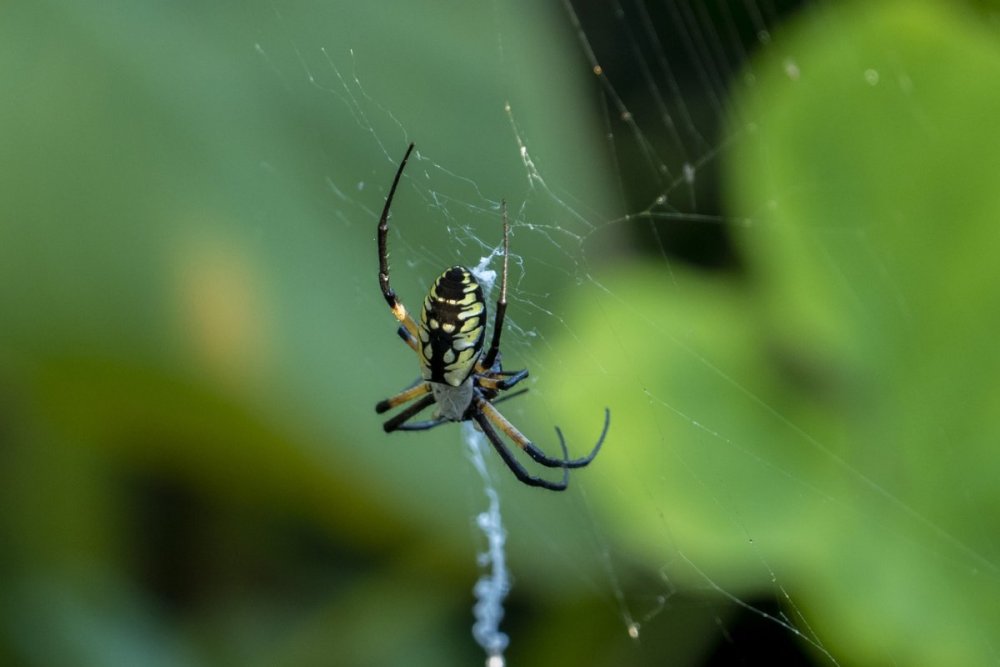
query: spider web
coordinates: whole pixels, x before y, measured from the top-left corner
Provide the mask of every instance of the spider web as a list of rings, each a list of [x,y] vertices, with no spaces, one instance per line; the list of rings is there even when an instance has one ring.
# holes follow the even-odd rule
[[[765,273],[747,251],[770,240],[781,200],[726,195],[725,164],[753,146],[760,128],[759,77],[773,77],[775,62],[789,83],[807,75],[782,32],[801,15],[835,34],[845,28],[824,2],[565,2],[531,10],[499,2],[461,9],[452,17],[400,6],[381,20],[346,8],[338,17],[349,32],[333,37],[312,28],[309,12],[274,1],[259,18],[263,33],[254,47],[263,73],[284,90],[312,96],[321,116],[307,119],[325,189],[326,241],[374,238],[374,224],[395,167],[410,140],[417,146],[395,201],[390,236],[393,286],[413,313],[427,285],[450,264],[498,268],[501,198],[508,203],[511,225],[509,306],[502,347],[506,368],[530,368],[529,395],[503,406],[505,415],[551,453],[553,423],[565,428],[574,457],[592,446],[607,404],[613,421],[606,447],[591,468],[573,472],[568,493],[549,496],[498,483],[512,543],[514,587],[579,588],[603,601],[603,629],[613,627],[650,660],[685,613],[701,618],[703,644],[690,660],[753,658],[766,641],[771,661],[779,650],[816,665],[858,661],[882,642],[882,660],[922,662],[899,644],[889,613],[881,604],[850,622],[830,619],[864,609],[865,589],[859,581],[842,581],[862,602],[855,608],[825,607],[805,589],[839,576],[834,569],[811,575],[805,551],[839,549],[836,528],[816,536],[812,522],[875,523],[891,537],[957,569],[964,584],[984,575],[995,586],[998,563],[878,466],[869,466],[786,397],[757,382],[736,351],[763,332],[750,321],[744,334],[714,331],[735,321],[714,317],[722,311],[751,316],[752,293],[733,286]],[[417,366],[399,345],[375,285],[373,241],[369,274],[332,276],[350,282],[355,309],[372,339],[355,363],[390,384],[379,389],[385,396],[403,386]],[[402,486],[416,468],[434,484],[469,473],[456,445],[447,464],[441,448],[463,437],[445,427],[389,446],[426,459],[424,465],[376,453],[365,464]],[[817,244],[833,275],[850,280],[837,250],[845,242],[870,259],[879,297],[904,302],[894,265],[873,239],[846,226],[824,228]],[[905,90],[909,63],[900,58],[892,71],[858,61],[846,45],[841,56],[872,89],[886,77]],[[817,380],[807,340],[770,358],[807,384]],[[524,553],[561,564],[562,583],[533,574]],[[843,649],[845,629],[871,628],[862,649]],[[473,487],[459,513],[478,515],[482,498]],[[969,628],[973,643],[997,656],[988,634]],[[674,371],[663,359],[694,379],[689,386],[661,379]],[[690,325],[664,322],[663,311],[699,318]],[[357,414],[366,414],[377,393],[356,398]],[[815,543],[787,538],[797,526]],[[440,527],[455,517],[436,505]],[[903,109],[919,116],[919,103],[910,101]],[[506,474],[493,456],[494,478]],[[803,178],[802,191],[819,187]],[[731,413],[707,406],[722,402]]]

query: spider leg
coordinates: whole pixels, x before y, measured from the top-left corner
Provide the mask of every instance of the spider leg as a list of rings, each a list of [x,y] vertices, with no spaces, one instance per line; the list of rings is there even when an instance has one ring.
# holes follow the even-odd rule
[[[605,408],[605,420],[601,435],[589,455],[575,460],[565,460],[560,463],[567,468],[577,468],[586,466],[594,459],[603,444],[605,438],[610,424],[610,412],[609,408]],[[564,443],[564,438],[560,429],[557,425],[555,429],[561,443]],[[534,456],[529,449],[528,453],[537,461],[542,463],[539,459]],[[565,452],[565,445],[562,446]]]
[[[414,147],[411,142],[398,168],[391,186],[379,221],[377,234],[379,261],[379,282],[382,293],[393,314],[414,341],[418,338],[418,332],[417,325],[397,297],[389,282],[389,272],[387,238],[389,213],[392,201],[406,163]],[[404,339],[415,349],[415,344],[410,344],[410,339]]]
[[[439,417],[434,419],[417,422],[407,423],[400,426],[396,429],[402,431],[421,431],[430,429],[450,421],[444,417]]]
[[[601,435],[591,453],[584,457],[570,460],[567,453],[562,460],[549,457],[528,439],[492,405],[484,400],[480,400],[479,405],[480,409],[485,415],[492,422],[539,464],[548,467],[579,468],[588,465],[595,457],[603,444],[610,422],[610,411],[605,408],[605,424]],[[565,440],[560,429],[556,426],[556,430],[563,452],[567,451]]]
[[[490,347],[479,363],[480,372],[489,371],[493,366],[499,351],[500,341],[507,303],[507,283],[509,248],[509,225],[507,215],[506,201],[502,200],[501,204],[502,208],[503,229],[504,233],[503,241],[504,249],[500,294],[497,303],[492,338]]]
[[[403,341],[415,351],[419,353],[419,345],[416,338],[408,331],[405,325],[401,325],[397,331],[398,334]]]
[[[483,388],[493,390],[506,390],[511,388],[528,376],[528,369],[515,372],[505,372],[501,371],[478,376],[476,380],[478,385]]]
[[[423,395],[431,392],[431,388],[428,383],[418,380],[417,382],[391,397],[378,402],[375,407],[375,411],[380,414],[385,412],[393,408]]]
[[[384,431],[388,433],[402,428],[402,424],[435,402],[433,395],[427,395],[409,406],[385,422],[383,424]]]
[[[563,478],[557,482],[550,481],[530,474],[516,459],[510,451],[503,443],[487,416],[479,411],[475,411],[473,417],[501,458],[519,481],[530,486],[535,486],[555,491],[561,491],[566,489],[568,485],[568,477],[569,473],[567,468],[563,468]],[[568,457],[568,453],[563,442],[563,454]]]

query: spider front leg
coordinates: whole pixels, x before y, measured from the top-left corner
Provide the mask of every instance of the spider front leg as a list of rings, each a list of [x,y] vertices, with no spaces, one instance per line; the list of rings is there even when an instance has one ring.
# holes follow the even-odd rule
[[[492,370],[498,355],[507,302],[507,284],[509,249],[509,225],[507,215],[506,201],[502,199],[503,241],[504,249],[500,291],[497,303],[492,337],[490,347],[477,365],[479,373],[485,373]]]
[[[394,316],[401,324],[407,336],[401,335],[410,347],[417,351],[418,327],[396,295],[390,284],[387,241],[389,212],[395,192],[408,159],[414,147],[411,142],[398,168],[386,199],[377,229],[378,250],[379,258],[379,284],[384,297]]]

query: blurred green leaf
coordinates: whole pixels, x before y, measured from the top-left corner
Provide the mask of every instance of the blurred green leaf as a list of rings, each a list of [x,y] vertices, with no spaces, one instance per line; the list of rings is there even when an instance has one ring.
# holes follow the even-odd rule
[[[1000,193],[993,183],[1000,169],[995,120],[1000,117],[1000,45],[996,34],[951,4],[848,3],[805,15],[752,68],[757,83],[735,108],[740,145],[727,162],[733,211],[757,211],[740,235],[752,280],[751,288],[652,269],[635,269],[605,277],[572,326],[585,337],[570,368],[600,363],[614,401],[612,435],[601,458],[603,495],[614,507],[614,529],[656,569],[669,559],[669,578],[741,595],[790,593],[789,617],[837,661],[860,664],[985,664],[994,660],[1000,581],[995,537],[989,526],[1000,505],[999,359],[994,336],[1000,322]],[[587,385],[566,374],[563,403],[592,402]],[[616,350],[597,359],[586,350]]]

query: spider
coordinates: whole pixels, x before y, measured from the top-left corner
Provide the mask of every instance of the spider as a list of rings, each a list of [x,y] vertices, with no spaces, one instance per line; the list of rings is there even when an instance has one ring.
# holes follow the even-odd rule
[[[378,414],[407,403],[411,404],[382,424],[386,432],[427,430],[447,422],[474,421],[518,480],[527,485],[558,491],[567,489],[569,468],[582,468],[592,461],[601,447],[609,428],[610,412],[606,407],[603,430],[593,450],[584,458],[570,459],[562,431],[555,427],[563,458],[552,458],[545,454],[498,411],[494,404],[528,391],[523,389],[501,397],[500,393],[509,390],[529,375],[527,369],[514,372],[502,370],[499,348],[505,313],[509,247],[506,205],[503,201],[503,269],[490,346],[484,353],[483,348],[487,310],[482,289],[468,269],[461,266],[450,267],[436,279],[424,301],[419,324],[411,317],[390,286],[387,243],[389,213],[394,194],[414,146],[411,142],[396,172],[378,224],[379,281],[382,293],[393,314],[400,323],[398,334],[419,356],[422,375],[413,385],[375,405]],[[498,432],[504,434],[536,462],[546,467],[563,469],[562,480],[552,481],[530,474],[505,445]],[[439,406],[431,419],[415,422],[408,421],[435,402]]]

